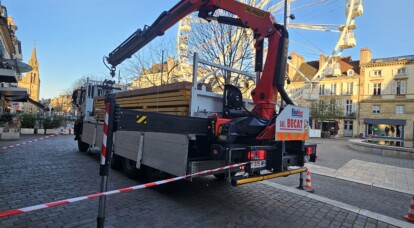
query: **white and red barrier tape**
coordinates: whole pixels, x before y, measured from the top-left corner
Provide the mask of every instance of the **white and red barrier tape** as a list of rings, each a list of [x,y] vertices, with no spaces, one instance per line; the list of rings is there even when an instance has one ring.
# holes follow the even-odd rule
[[[219,168],[207,170],[183,176],[172,178],[154,182],[143,184],[125,188],[99,193],[92,194],[90,195],[72,198],[64,200],[56,201],[44,204],[41,204],[33,206],[1,212],[0,213],[0,218],[24,213],[36,210],[52,207],[69,204],[75,202],[99,197],[104,196],[140,189],[147,188],[164,184],[173,182],[187,178],[192,176],[196,176],[215,172],[229,169],[237,167],[243,166],[249,162],[244,163],[234,164]]]
[[[7,150],[5,149],[21,146],[39,141],[46,139],[62,134],[60,131],[59,133],[58,133],[51,135],[46,136],[31,140],[7,146],[1,147],[0,146],[0,151]]]

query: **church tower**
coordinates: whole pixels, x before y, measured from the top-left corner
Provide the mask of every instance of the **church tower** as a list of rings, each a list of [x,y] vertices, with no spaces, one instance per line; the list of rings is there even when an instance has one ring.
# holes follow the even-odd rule
[[[39,65],[37,58],[36,51],[36,47],[34,47],[32,53],[31,57],[28,63],[33,69],[32,71],[26,73],[26,76],[22,76],[21,80],[18,83],[18,87],[26,88],[28,93],[30,94],[30,98],[38,102],[39,101],[40,89]]]

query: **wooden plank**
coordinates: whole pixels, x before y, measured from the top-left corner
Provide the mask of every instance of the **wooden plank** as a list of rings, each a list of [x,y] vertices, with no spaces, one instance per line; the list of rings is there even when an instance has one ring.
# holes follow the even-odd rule
[[[140,108],[130,109],[128,110],[138,111],[155,112],[189,112],[189,108],[187,107],[171,107],[165,108],[159,107],[161,108]],[[105,111],[104,109],[98,109],[100,110],[95,110],[95,115],[100,114],[104,115]]]
[[[145,88],[134,90],[127,91],[116,93],[116,97],[130,97],[142,95],[157,94],[166,92],[177,91],[182,90],[182,89],[190,91],[192,86],[192,82],[180,82],[176,83],[173,83],[164,85]],[[105,97],[101,96],[100,98],[102,99]]]
[[[127,100],[117,100],[116,104],[125,104],[142,103],[152,103],[161,102],[178,101],[188,101],[191,99],[187,99],[184,97],[165,97],[163,98],[159,98],[145,99]]]
[[[190,99],[190,96],[191,92],[187,90],[179,90],[181,91],[164,93],[160,94],[144,95],[133,97],[117,97],[117,101],[140,100],[153,99],[159,98],[174,97],[185,97],[186,99]],[[104,103],[104,99],[101,97],[97,97],[99,98],[95,98],[95,101],[99,103],[100,102]]]

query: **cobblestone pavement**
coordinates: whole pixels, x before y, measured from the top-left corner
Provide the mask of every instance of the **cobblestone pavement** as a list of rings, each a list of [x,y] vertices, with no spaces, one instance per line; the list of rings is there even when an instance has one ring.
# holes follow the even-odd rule
[[[106,227],[265,227],[395,227],[395,226],[307,197],[277,188],[261,182],[237,187],[233,187],[225,182],[216,181],[213,177],[203,177],[191,182],[182,182],[172,183],[163,188],[145,189],[109,196],[107,200],[107,208]],[[60,136],[22,146],[0,151],[0,211],[14,209],[95,193],[99,189],[100,181],[98,174],[99,164],[97,155],[86,155],[78,152],[72,136]],[[57,207],[45,209],[0,219],[0,227],[95,227],[98,207],[98,198]],[[122,174],[112,170],[109,178],[108,189],[116,189],[139,184],[136,180],[128,179]],[[8,145],[13,142],[1,142],[0,146]]]

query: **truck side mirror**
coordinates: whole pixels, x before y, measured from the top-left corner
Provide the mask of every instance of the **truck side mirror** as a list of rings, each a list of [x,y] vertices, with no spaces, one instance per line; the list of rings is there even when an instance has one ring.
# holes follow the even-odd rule
[[[79,89],[77,89],[73,91],[72,96],[72,104],[76,105],[77,106],[78,106],[77,101]]]

